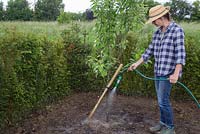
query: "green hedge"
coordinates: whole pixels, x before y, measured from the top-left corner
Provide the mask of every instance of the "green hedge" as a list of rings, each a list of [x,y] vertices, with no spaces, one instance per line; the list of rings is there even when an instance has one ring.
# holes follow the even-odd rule
[[[91,45],[87,43],[79,26],[75,24],[62,31],[61,36],[63,38],[58,38],[50,41],[45,35],[38,35],[31,33],[23,33],[11,28],[7,29],[0,34],[0,105],[0,128],[5,127],[5,125],[12,125],[17,121],[22,119],[33,110],[37,109],[62,97],[67,95],[73,91],[97,91],[104,86],[102,78],[97,78],[87,64],[87,59],[91,49]]]
[[[31,34],[26,34],[18,32],[14,29],[7,29],[6,33],[0,36],[0,99],[0,129],[5,124],[10,125],[14,122],[22,117],[35,108],[43,104],[51,102],[56,99],[63,96],[67,95],[70,91],[69,87],[68,80],[69,73],[67,67],[66,59],[64,55],[64,46],[62,40],[50,41],[44,35],[43,37]]]

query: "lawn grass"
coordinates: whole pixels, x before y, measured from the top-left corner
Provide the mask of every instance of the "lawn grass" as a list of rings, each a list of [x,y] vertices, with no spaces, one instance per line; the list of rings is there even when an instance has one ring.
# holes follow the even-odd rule
[[[196,22],[194,22],[188,23],[184,22],[179,24],[184,28],[185,33],[186,32],[191,33],[196,32],[194,33],[198,32],[199,34],[200,30],[200,23]]]
[[[40,35],[45,35],[49,38],[52,39],[56,38],[60,38],[61,36],[60,37],[61,32],[65,29],[67,29],[73,24],[60,24],[56,22],[22,22],[17,21],[13,22],[9,21],[7,22],[0,22],[0,32],[3,33],[7,31],[9,29],[15,29],[20,32],[27,33],[32,33]],[[72,22],[79,25],[82,31],[87,30],[87,31],[91,29],[94,24],[93,22],[81,22],[75,21],[77,22]]]
[[[8,30],[9,29],[15,29],[20,32],[27,33],[31,33],[41,35],[45,35],[50,39],[56,39],[61,38],[61,32],[65,29],[67,29],[71,27],[72,23],[71,23],[69,24],[60,24],[56,22],[23,22],[15,21],[13,22],[9,21],[7,22],[0,22],[0,33],[2,34]],[[180,23],[180,24],[183,28],[186,34],[186,36],[195,36],[196,39],[199,43],[200,37],[200,23],[194,22],[189,23],[183,22],[184,23]],[[88,35],[87,36],[87,41],[91,43],[92,42],[95,40],[95,32],[91,29],[94,27],[95,23],[95,21],[87,22],[81,22],[75,21],[77,22],[73,22],[74,24],[78,24],[80,26],[81,32],[81,36],[83,36],[83,32],[86,31]],[[150,26],[144,26],[147,28]],[[150,27],[149,29],[151,29]]]

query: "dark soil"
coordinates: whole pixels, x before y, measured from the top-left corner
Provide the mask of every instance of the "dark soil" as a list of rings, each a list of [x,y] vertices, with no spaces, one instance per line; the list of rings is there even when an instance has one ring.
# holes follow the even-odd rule
[[[110,103],[112,99],[107,96],[104,97],[104,99],[92,118],[90,120],[86,119],[97,102],[101,93],[78,93],[70,96],[55,104],[50,105],[39,111],[31,115],[26,119],[17,127],[8,129],[6,133],[13,134],[149,134],[148,128],[155,124],[159,121],[159,114],[156,99],[152,98],[139,97],[129,96],[115,95],[113,103]],[[180,102],[172,101],[173,109],[174,107],[175,125],[176,125],[175,129],[177,134],[200,134],[200,112],[196,105],[192,101],[188,102]]]

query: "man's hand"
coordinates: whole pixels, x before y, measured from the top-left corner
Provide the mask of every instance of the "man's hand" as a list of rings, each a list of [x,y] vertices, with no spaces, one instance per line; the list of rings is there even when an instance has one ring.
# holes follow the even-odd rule
[[[137,61],[136,63],[133,63],[128,69],[128,71],[132,71],[138,67]]]
[[[139,65],[143,63],[143,58],[140,58],[137,62],[133,63],[128,69],[128,71],[132,71],[138,67]]]
[[[170,81],[170,83],[176,83],[178,80],[180,71],[182,70],[182,64],[177,64],[175,69],[174,74],[170,75],[169,79]]]
[[[173,75],[170,75],[169,79],[170,83],[174,83],[173,84],[177,82],[178,81],[178,77],[180,77],[176,74],[171,74]]]

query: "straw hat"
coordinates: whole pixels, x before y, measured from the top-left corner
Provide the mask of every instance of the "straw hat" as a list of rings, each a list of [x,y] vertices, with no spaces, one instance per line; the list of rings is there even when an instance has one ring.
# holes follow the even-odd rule
[[[149,10],[149,19],[146,23],[146,24],[151,23],[157,19],[165,15],[165,14],[169,12],[170,8],[169,6],[165,7],[162,5],[158,5],[153,7]]]

